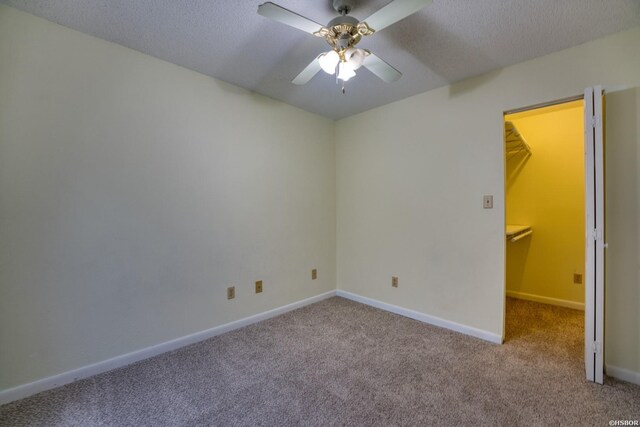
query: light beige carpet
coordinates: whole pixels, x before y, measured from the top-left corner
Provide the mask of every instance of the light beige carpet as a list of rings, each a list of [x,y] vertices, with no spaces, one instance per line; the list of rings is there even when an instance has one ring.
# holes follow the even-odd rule
[[[360,426],[475,425],[587,425],[606,426],[611,419],[640,419],[640,387],[608,378],[603,386],[586,382],[583,369],[582,312],[516,300],[508,300],[507,343],[496,345],[339,298],[332,298],[269,320],[175,351],[0,407],[0,425],[121,426],[195,425],[218,426],[356,425]]]

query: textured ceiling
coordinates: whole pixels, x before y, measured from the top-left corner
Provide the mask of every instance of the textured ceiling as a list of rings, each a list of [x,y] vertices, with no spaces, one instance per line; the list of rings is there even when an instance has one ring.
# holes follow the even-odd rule
[[[1,2],[57,23],[197,71],[333,119],[341,118],[473,76],[589,41],[616,32],[640,25],[640,0],[437,0],[417,13],[361,41],[358,47],[369,49],[403,73],[403,77],[395,83],[384,83],[363,67],[347,85],[347,93],[343,95],[332,76],[320,72],[305,86],[292,85],[291,80],[318,54],[328,50],[328,45],[321,39],[258,15],[256,11],[261,0],[2,0]],[[329,0],[272,0],[278,4],[324,25],[336,15]],[[389,0],[356,0],[352,15],[361,21],[386,4]]]

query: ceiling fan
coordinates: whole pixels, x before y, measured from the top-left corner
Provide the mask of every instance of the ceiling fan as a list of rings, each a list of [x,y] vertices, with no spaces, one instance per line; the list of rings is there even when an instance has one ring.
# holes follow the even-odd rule
[[[380,9],[364,21],[359,21],[348,14],[352,9],[352,0],[333,0],[333,8],[341,15],[331,20],[326,27],[296,13],[270,2],[266,2],[258,7],[258,13],[263,16],[325,39],[332,49],[319,55],[293,79],[292,83],[303,86],[321,70],[329,74],[335,74],[337,83],[342,83],[342,92],[344,93],[344,83],[354,76],[357,69],[363,66],[385,82],[392,82],[398,80],[402,74],[393,67],[368,50],[355,47],[363,36],[369,36],[416,12],[432,2],[432,0],[395,0]]]

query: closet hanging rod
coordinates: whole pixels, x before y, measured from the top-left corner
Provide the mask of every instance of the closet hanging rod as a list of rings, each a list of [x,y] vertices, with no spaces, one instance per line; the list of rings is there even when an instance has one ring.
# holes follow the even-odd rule
[[[515,242],[533,233],[532,229],[527,231],[516,235],[510,239],[510,242]]]

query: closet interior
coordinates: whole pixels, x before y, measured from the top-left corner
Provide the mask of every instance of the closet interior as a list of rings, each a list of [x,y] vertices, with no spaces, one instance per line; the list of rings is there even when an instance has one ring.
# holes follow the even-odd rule
[[[505,236],[506,240],[506,297],[584,310],[584,296],[583,279],[585,262],[584,133],[584,108],[582,99],[559,104],[504,115],[505,196],[506,212]]]

